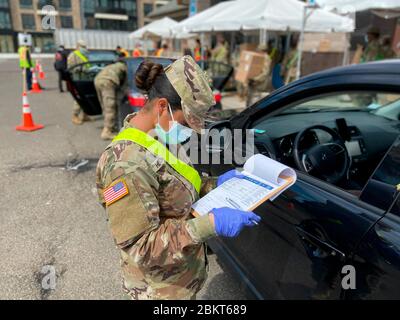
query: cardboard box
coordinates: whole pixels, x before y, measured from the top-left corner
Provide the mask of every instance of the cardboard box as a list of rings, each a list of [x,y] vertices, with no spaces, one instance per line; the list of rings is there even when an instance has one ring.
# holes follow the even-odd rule
[[[345,33],[307,33],[304,35],[303,52],[310,52],[314,53],[321,52],[344,52],[349,44],[348,40]]]
[[[260,74],[264,67],[265,59],[267,59],[266,54],[255,52],[245,50],[241,53],[239,62],[239,66],[236,71],[235,80],[241,82],[245,82],[249,79],[254,77]]]
[[[258,46],[256,43],[244,43],[240,44],[239,48],[240,52],[247,51],[256,51]]]

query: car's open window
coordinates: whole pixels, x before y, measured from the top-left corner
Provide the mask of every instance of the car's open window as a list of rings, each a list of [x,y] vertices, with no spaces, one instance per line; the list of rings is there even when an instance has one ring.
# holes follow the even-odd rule
[[[94,79],[98,73],[102,70],[108,65],[113,63],[115,62],[111,61],[107,60],[108,61],[91,61],[89,62],[76,65],[68,69],[72,81],[94,81]]]
[[[267,154],[273,152],[277,160],[296,169],[300,169],[295,161],[294,150],[305,152],[318,144],[328,144],[334,142],[331,136],[322,130],[314,129],[303,136],[295,145],[296,137],[306,128],[316,125],[327,127],[337,133],[342,139],[350,161],[349,170],[344,178],[331,183],[340,188],[346,190],[354,195],[359,196],[374,171],[397,137],[400,133],[400,93],[354,91],[342,92],[318,95],[289,104],[269,113],[261,117],[254,115],[254,121],[250,128],[258,130],[254,132],[265,132],[264,136],[272,143],[274,150],[268,150]],[[329,165],[321,165],[323,169],[330,168],[335,169],[335,163],[330,162]],[[315,174],[308,173],[312,176],[328,182],[329,180]],[[263,139],[263,135],[259,135],[258,142]]]
[[[380,163],[366,185],[362,192],[360,199],[384,210],[388,210],[392,207],[391,212],[400,216],[399,202],[396,198],[400,187],[400,134]]]

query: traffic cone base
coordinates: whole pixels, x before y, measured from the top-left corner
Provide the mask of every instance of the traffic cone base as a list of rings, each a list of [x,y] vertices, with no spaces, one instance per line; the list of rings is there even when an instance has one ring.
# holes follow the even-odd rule
[[[39,74],[39,79],[41,80],[45,80],[45,74],[43,70],[43,67],[40,61],[37,61],[37,70]]]
[[[34,125],[31,127],[26,127],[22,125],[21,126],[17,126],[16,129],[17,131],[21,131],[30,132],[42,129],[45,127],[42,125]]]
[[[42,129],[44,126],[40,124],[35,124],[32,116],[30,107],[26,93],[23,93],[23,124],[19,126],[15,127],[17,131],[21,131],[30,132]]]
[[[38,84],[38,83],[32,85],[32,90],[28,91],[31,93],[38,94],[36,93],[41,93],[42,91],[39,85]]]
[[[35,71],[33,71],[32,76],[32,91],[31,89],[30,93],[41,93],[42,91],[37,80],[37,77]]]

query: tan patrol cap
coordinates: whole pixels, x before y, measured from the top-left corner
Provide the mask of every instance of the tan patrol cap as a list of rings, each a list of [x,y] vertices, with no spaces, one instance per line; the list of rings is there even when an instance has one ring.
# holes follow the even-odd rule
[[[78,46],[83,48],[87,48],[87,43],[83,40],[78,40],[77,44]]]
[[[168,79],[180,97],[183,112],[186,120],[190,127],[199,133],[204,126],[204,121],[210,108],[215,104],[215,99],[210,84],[211,82],[208,76],[198,65],[191,56],[184,56],[165,68],[165,73]]]

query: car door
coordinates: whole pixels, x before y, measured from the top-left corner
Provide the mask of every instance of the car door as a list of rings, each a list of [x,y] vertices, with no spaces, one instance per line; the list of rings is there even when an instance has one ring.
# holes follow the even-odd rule
[[[94,84],[94,80],[96,76],[105,66],[113,63],[113,61],[92,61],[74,66],[69,69],[66,74],[66,80],[68,89],[75,100],[86,114],[93,116],[102,114],[102,109],[99,101],[97,95]]]
[[[400,135],[390,149],[368,182],[361,195],[361,199],[385,211],[385,215],[372,226],[362,240],[356,251],[352,260],[352,264],[356,273],[355,289],[345,291],[346,299],[400,299],[400,184]]]
[[[344,297],[341,285],[343,267],[351,262],[352,256],[362,238],[368,231],[385,213],[383,209],[372,205],[352,194],[326,182],[301,172],[297,171],[298,177],[297,183],[272,202],[268,201],[254,211],[262,217],[261,223],[254,228],[244,230],[238,238],[230,239],[215,239],[209,243],[225,265],[231,268],[244,286],[257,298],[272,299],[339,299]],[[293,88],[293,94],[283,92],[281,98],[274,96],[259,103],[254,107],[244,112],[238,122],[233,121],[233,127],[243,129],[252,128],[252,123],[269,114],[268,109],[270,103],[272,113],[292,102],[319,95],[323,90],[316,92],[310,84],[308,95],[298,94],[299,88]],[[268,144],[258,148],[258,152],[264,152],[268,155]],[[327,88],[331,93],[332,87]],[[356,82],[358,91],[360,86]],[[342,85],[341,90],[346,90]]]

